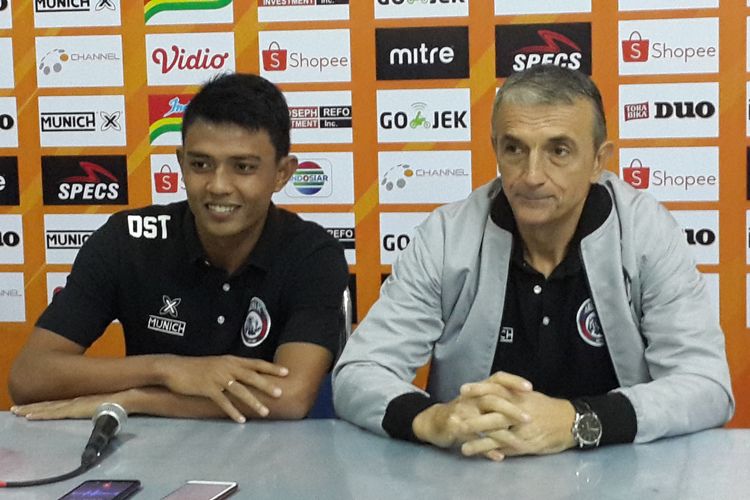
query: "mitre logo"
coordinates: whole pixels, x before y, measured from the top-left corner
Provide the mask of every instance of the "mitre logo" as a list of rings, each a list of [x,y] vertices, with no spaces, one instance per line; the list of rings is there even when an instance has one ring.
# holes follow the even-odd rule
[[[376,28],[376,72],[378,80],[450,79],[469,77],[468,51],[468,27],[447,27],[429,28]]]

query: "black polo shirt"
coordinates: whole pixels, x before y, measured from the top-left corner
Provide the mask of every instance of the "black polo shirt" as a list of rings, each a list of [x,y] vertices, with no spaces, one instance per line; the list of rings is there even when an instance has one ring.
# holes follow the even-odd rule
[[[507,196],[501,191],[494,200],[490,215],[495,224],[513,234],[513,244],[503,312],[493,365],[491,372],[503,371],[519,375],[530,381],[536,390],[549,396],[571,400],[580,399],[586,401],[599,416],[604,430],[600,444],[633,441],[637,428],[635,412],[629,400],[618,393],[608,393],[619,385],[591,295],[580,255],[580,241],[602,225],[612,210],[612,199],[604,186],[594,184],[589,191],[579,222],[564,259],[547,278],[524,261],[523,246]],[[409,393],[396,398],[389,404],[382,426],[392,436],[415,441],[410,425],[416,415],[437,401],[417,393]]]
[[[288,342],[311,342],[337,353],[342,319],[340,311],[343,291],[348,281],[348,269],[341,245],[319,225],[300,219],[297,215],[271,205],[261,236],[245,263],[232,275],[211,265],[205,255],[197,234],[193,215],[186,202],[167,204],[116,213],[88,239],[78,254],[64,289],[57,294],[37,322],[37,326],[53,331],[85,347],[89,347],[115,318],[123,324],[127,355],[166,353],[182,355],[235,355],[272,361],[278,345]]]

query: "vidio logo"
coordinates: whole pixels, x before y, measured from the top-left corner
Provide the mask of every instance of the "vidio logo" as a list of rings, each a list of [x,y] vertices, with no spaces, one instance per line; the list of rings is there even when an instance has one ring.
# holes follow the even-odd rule
[[[17,246],[20,242],[20,238],[19,234],[13,231],[8,231],[4,232],[0,231],[0,247],[13,247]]]
[[[0,114],[0,130],[10,130],[15,125],[15,121],[13,117],[7,114]]]

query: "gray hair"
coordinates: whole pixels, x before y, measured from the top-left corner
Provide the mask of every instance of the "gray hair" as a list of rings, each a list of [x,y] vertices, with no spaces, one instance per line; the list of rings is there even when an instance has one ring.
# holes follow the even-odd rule
[[[542,105],[573,104],[578,99],[585,99],[592,103],[594,111],[594,143],[595,151],[606,139],[607,135],[606,122],[601,95],[598,89],[591,79],[581,72],[549,64],[534,66],[526,70],[511,75],[506,80],[495,96],[492,114],[492,138],[496,141],[496,120],[501,104],[505,101],[516,104],[529,105]]]

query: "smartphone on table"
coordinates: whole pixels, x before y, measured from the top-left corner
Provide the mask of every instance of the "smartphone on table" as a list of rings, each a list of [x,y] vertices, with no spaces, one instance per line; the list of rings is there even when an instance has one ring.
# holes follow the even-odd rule
[[[91,500],[93,499],[120,500],[128,498],[140,489],[140,481],[136,480],[88,480],[83,482],[57,500],[71,500],[82,499]]]
[[[193,480],[187,482],[163,498],[162,500],[220,500],[228,497],[236,491],[238,486],[237,482],[205,481]]]

